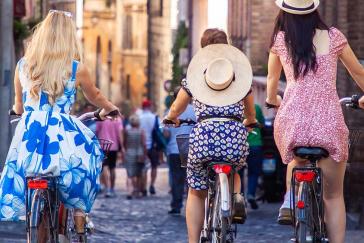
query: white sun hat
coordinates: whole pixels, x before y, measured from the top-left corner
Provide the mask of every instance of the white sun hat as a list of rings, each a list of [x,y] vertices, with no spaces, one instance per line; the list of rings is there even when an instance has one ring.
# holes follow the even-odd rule
[[[301,15],[308,14],[313,12],[318,8],[320,1],[318,0],[276,0],[276,5],[284,11],[292,14],[296,14]]]
[[[192,59],[187,70],[187,86],[192,94],[193,97],[204,104],[214,106],[225,106],[237,103],[243,99],[248,93],[250,91],[253,77],[251,65],[247,57],[239,49],[227,44],[213,44],[200,49]]]

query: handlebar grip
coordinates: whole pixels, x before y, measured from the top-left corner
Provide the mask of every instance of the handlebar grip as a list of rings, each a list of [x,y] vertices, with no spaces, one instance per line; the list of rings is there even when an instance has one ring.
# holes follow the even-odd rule
[[[94,115],[97,121],[102,121],[100,114],[102,109],[100,108],[98,109],[94,112]]]
[[[269,103],[265,102],[265,105],[267,109],[278,108],[277,106]]]
[[[16,113],[13,109],[10,109],[8,112],[9,116],[20,116],[20,115]]]
[[[260,127],[259,123],[254,123],[250,124],[244,127],[249,128],[259,128]]]
[[[197,124],[196,123],[194,120],[190,119],[181,119],[180,122],[180,124],[193,125]]]
[[[353,95],[351,99],[352,103],[352,107],[354,108],[358,108],[359,106],[359,99],[362,97],[359,95]]]
[[[175,125],[175,124],[172,120],[166,119],[164,119],[163,122],[165,125]]]
[[[111,111],[107,116],[114,117],[119,115],[119,111],[117,110],[113,110],[115,111]]]

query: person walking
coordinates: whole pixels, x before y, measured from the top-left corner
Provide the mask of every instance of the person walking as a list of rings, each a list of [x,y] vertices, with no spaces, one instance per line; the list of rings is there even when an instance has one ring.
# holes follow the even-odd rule
[[[267,103],[279,107],[274,124],[274,137],[284,163],[288,164],[287,175],[287,193],[278,218],[279,223],[291,223],[290,212],[290,182],[292,174],[292,169],[296,166],[302,166],[304,162],[293,155],[293,148],[300,146],[322,147],[329,152],[329,157],[321,160],[317,165],[323,170],[325,217],[329,241],[333,243],[343,243],[345,238],[346,218],[343,194],[343,185],[346,163],[348,156],[348,129],[345,123],[336,88],[337,62],[339,58],[360,88],[364,91],[364,69],[356,57],[342,32],[334,27],[329,28],[322,20],[317,10],[320,0],[277,0],[276,3],[280,9],[275,25],[271,43],[268,65],[267,88]],[[283,67],[287,80],[287,87],[283,99],[277,95],[278,83],[281,73]],[[364,96],[360,100],[360,107],[364,108]]]
[[[229,161],[237,171],[244,165],[248,152],[247,136],[248,132],[244,125],[251,125],[257,122],[255,118],[254,98],[251,92],[252,74],[251,66],[246,56],[238,49],[228,44],[228,39],[225,32],[217,29],[207,29],[201,39],[201,50],[194,56],[189,65],[186,80],[182,80],[182,87],[173,103],[169,112],[165,119],[166,125],[171,121],[179,126],[178,118],[192,100],[198,122],[191,131],[187,167],[187,180],[189,188],[186,209],[186,215],[189,243],[196,243],[200,241],[200,235],[203,225],[205,210],[205,200],[207,196],[208,184],[207,165],[213,161]],[[239,173],[234,173],[234,191],[235,211],[234,216],[246,218],[244,199],[241,194],[241,185]],[[245,120],[241,121],[244,114]]]
[[[23,114],[18,124],[5,162],[5,167],[1,174],[0,185],[1,196],[0,205],[0,219],[8,221],[24,220],[26,215],[25,194],[26,176],[50,176],[59,177],[58,184],[60,200],[66,207],[75,209],[75,221],[77,233],[84,234],[85,224],[85,214],[91,211],[99,186],[98,177],[101,172],[101,165],[103,154],[101,147],[94,134],[79,120],[69,114],[75,101],[76,91],[80,87],[88,101],[101,109],[100,117],[105,119],[107,115],[114,111],[118,111],[117,107],[107,100],[95,86],[86,67],[82,62],[81,48],[76,33],[76,29],[71,13],[57,10],[51,10],[42,22],[37,25],[25,53],[24,57],[19,60],[14,74],[15,103],[13,107],[14,113]]]
[[[160,161],[163,161],[163,154],[162,149],[159,145],[156,140],[155,134],[160,124],[158,115],[154,114],[152,111],[152,104],[150,100],[144,100],[142,103],[142,110],[139,115],[140,123],[140,127],[144,130],[145,134],[146,145],[148,153],[148,157],[150,162],[151,168],[151,177],[149,189],[149,193],[153,195],[156,193],[155,187],[155,183],[157,176],[157,171]],[[147,191],[146,192],[147,180],[147,169],[143,174],[143,181],[144,187],[143,194],[146,195]]]
[[[255,210],[259,208],[259,207],[256,201],[256,188],[257,190],[259,176],[261,175],[263,158],[263,145],[262,130],[262,126],[264,126],[265,122],[264,116],[262,111],[259,105],[255,103],[256,118],[260,126],[261,127],[254,128],[249,134],[247,139],[249,146],[249,154],[247,158],[247,167],[248,165],[247,172],[248,179],[247,192],[247,198],[249,205],[250,203],[251,208]],[[244,178],[244,173],[245,169],[244,168],[239,171],[240,177]],[[242,180],[242,193],[244,190],[243,184],[243,178]]]
[[[171,210],[167,213],[172,214],[179,215],[183,206],[183,199],[185,188],[186,172],[186,168],[181,167],[181,161],[177,144],[176,137],[182,134],[190,134],[192,127],[190,126],[183,126],[179,127],[167,127],[164,129],[164,133],[168,141],[166,152],[167,152],[167,160],[169,165],[170,175],[171,192],[172,196],[171,205]],[[185,111],[178,117],[179,119],[190,120],[196,121],[195,113],[191,104],[188,104]],[[179,91],[181,87],[177,87],[174,92],[174,99],[176,99]]]
[[[145,161],[147,156],[146,140],[144,131],[140,127],[140,121],[138,116],[134,114],[129,118],[130,126],[125,131],[125,137],[124,141],[125,147],[125,156],[124,161],[127,172],[128,179],[132,182],[132,186],[128,192],[127,199],[132,199],[132,197],[138,197],[143,190],[142,183],[142,177],[143,169],[145,165]]]
[[[118,152],[124,153],[123,132],[122,119],[115,119],[113,120],[108,120],[96,123],[96,136],[100,139],[108,140],[112,142],[112,145],[110,146],[110,150],[107,155],[103,162],[103,167],[101,177],[101,182],[105,184],[106,191],[105,197],[115,197],[115,189],[114,191],[115,185],[116,175],[115,171],[117,159]]]

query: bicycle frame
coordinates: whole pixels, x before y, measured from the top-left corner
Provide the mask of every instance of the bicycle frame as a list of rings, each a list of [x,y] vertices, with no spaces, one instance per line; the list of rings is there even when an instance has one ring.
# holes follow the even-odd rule
[[[37,228],[40,224],[42,215],[38,214],[42,211],[47,209],[48,213],[48,220],[50,231],[50,242],[58,242],[58,214],[60,203],[58,192],[57,177],[26,177],[26,188],[25,192],[26,206],[26,227],[28,239],[30,239],[31,228]]]
[[[316,203],[318,210],[317,214],[313,221],[317,218],[320,222],[312,222],[315,224],[314,227],[318,227],[318,232],[313,232],[316,233],[312,236],[322,239],[325,237],[324,211],[322,173],[321,169],[317,165],[317,161],[311,161],[304,167],[297,167],[293,169],[291,181],[291,191],[292,195],[291,196],[293,205],[291,205],[292,211],[293,224],[295,227],[295,234],[297,237],[297,221],[301,222],[305,221],[307,217],[306,213],[306,207],[312,207],[309,209],[313,210],[313,205],[306,205],[307,199],[305,196],[310,195],[314,195],[314,201],[311,202],[311,204]],[[320,191],[317,193],[315,186],[318,186]],[[296,203],[296,193],[298,189],[298,199]],[[295,214],[297,209],[297,215]]]
[[[208,196],[205,201],[205,215],[204,226],[202,232],[202,238],[210,240],[212,239],[210,237],[213,230],[212,227],[211,216],[212,210],[212,206],[215,199],[215,185],[218,177],[220,182],[221,209],[222,216],[228,218],[232,218],[232,209],[234,180],[234,170],[230,163],[222,162],[213,162],[208,167],[208,183],[209,185]]]

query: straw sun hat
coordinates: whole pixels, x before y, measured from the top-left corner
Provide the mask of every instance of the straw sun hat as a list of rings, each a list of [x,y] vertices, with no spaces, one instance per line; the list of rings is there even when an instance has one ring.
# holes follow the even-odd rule
[[[296,14],[301,15],[308,14],[314,11],[318,8],[320,1],[318,0],[276,0],[276,5],[284,11],[292,14]]]
[[[230,45],[224,44],[213,44],[200,49],[192,59],[187,70],[187,86],[195,98],[199,101],[207,105],[216,106],[225,106],[237,103],[245,97],[251,88],[252,80],[252,69],[248,58],[238,49]]]

